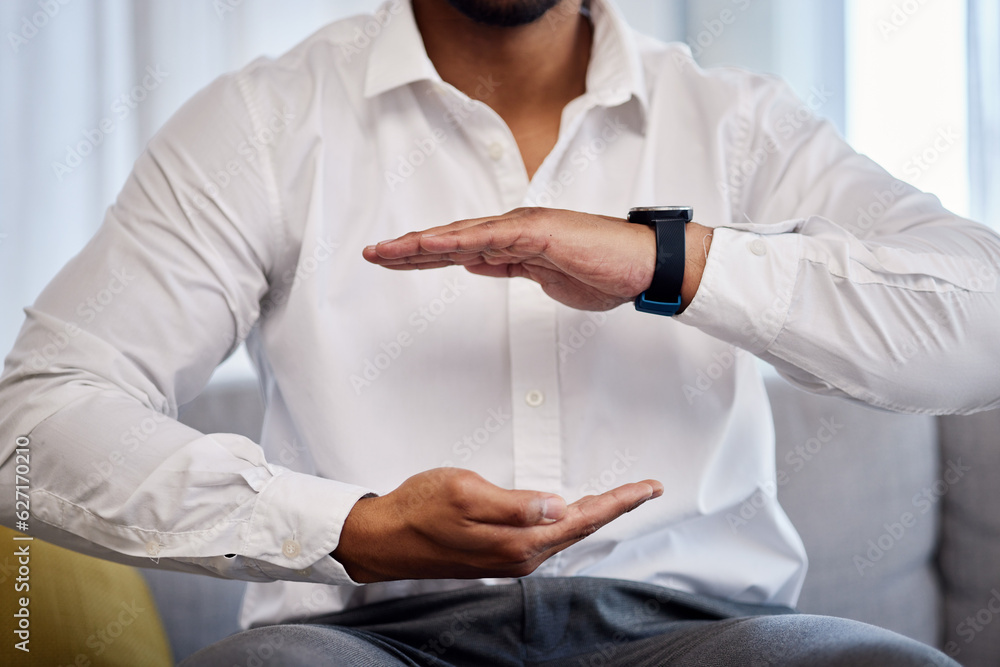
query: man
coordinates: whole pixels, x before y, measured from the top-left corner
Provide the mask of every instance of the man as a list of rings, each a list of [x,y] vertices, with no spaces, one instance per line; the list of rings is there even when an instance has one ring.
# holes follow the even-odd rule
[[[996,357],[998,238],[855,154],[776,81],[734,71],[702,72],[682,47],[657,44],[630,31],[606,0],[414,0],[390,1],[375,14],[330,25],[277,61],[259,61],[200,92],[153,138],[96,238],[49,286],[32,309],[0,383],[0,427],[6,453],[19,435],[33,450],[32,513],[42,537],[115,560],[254,580],[246,595],[241,621],[250,629],[196,655],[188,664],[234,664],[263,646],[281,664],[718,664],[903,665],[955,663],[916,642],[864,624],[790,613],[806,571],[802,543],[772,497],[748,526],[733,530],[725,515],[774,479],[771,419],[752,353],[803,387],[905,412],[963,412],[993,407],[1000,394],[990,361]],[[260,446],[234,434],[199,434],[170,419],[245,337],[259,371],[268,409]],[[623,220],[632,206],[691,205],[695,221],[664,229]],[[939,324],[925,349],[897,364],[901,332],[933,315]],[[673,318],[632,309],[636,296],[665,313],[654,288],[669,271],[680,313]],[[692,386],[711,363],[721,368],[708,388]],[[877,199],[882,213],[863,220],[856,211]],[[444,269],[401,275],[375,267]],[[94,461],[112,472],[88,482]]]

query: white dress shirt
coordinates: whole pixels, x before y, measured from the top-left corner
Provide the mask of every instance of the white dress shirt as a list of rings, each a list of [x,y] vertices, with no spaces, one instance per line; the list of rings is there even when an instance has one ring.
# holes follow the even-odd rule
[[[769,405],[754,354],[804,388],[903,412],[968,412],[998,405],[998,238],[986,228],[955,216],[851,149],[780,81],[735,70],[702,71],[684,46],[661,44],[632,32],[607,0],[593,2],[594,45],[585,94],[565,107],[556,146],[530,181],[510,130],[496,113],[442,81],[426,55],[409,3],[392,0],[376,14],[334,22],[277,60],[261,59],[199,92],[153,138],[92,242],[57,275],[32,308],[0,381],[1,493],[13,498],[15,440],[25,435],[31,448],[31,533],[68,546],[125,562],[252,580],[241,616],[245,625],[293,619],[393,597],[478,584],[465,581],[408,581],[358,586],[331,556],[351,506],[365,493],[387,493],[416,472],[450,464],[474,470],[499,486],[556,492],[570,501],[634,480],[659,478],[666,493],[547,561],[533,576],[612,576],[749,602],[795,603],[807,567],[803,546],[774,497],[776,463]],[[691,205],[697,222],[716,227],[701,287],[687,311],[674,319],[639,313],[629,305],[602,314],[571,310],[546,297],[534,282],[476,277],[459,268],[397,273],[364,262],[362,247],[406,232],[529,204],[623,217],[633,205]],[[245,339],[258,370],[267,408],[260,444],[233,434],[201,434],[174,421],[178,406],[197,396],[215,367]],[[486,70],[480,79],[484,98],[505,83]],[[4,503],[3,521],[13,526],[12,506]]]

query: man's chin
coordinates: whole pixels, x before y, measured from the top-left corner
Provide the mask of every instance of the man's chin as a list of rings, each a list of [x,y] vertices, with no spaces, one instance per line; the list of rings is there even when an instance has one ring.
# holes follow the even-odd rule
[[[550,9],[558,4],[561,0],[448,0],[449,4],[466,16],[480,24],[496,27],[515,27],[531,23],[539,19]]]

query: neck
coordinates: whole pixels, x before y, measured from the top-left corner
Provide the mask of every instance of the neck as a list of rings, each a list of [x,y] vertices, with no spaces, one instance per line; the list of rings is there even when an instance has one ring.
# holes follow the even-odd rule
[[[477,23],[455,9],[445,0],[413,0],[414,15],[429,57],[442,78],[473,99],[478,99],[491,107],[505,120],[517,139],[530,176],[543,157],[554,144],[562,109],[571,101],[585,92],[592,37],[591,23],[580,11],[581,0],[563,0],[532,24],[515,27],[492,27]]]

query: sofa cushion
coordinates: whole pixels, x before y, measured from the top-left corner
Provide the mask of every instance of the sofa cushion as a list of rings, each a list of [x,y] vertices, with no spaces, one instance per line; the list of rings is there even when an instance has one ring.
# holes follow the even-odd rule
[[[943,515],[940,564],[945,587],[944,650],[964,665],[971,667],[1000,665],[1000,410],[966,416],[951,416],[940,419],[943,467],[952,469],[951,481],[942,497]]]
[[[0,541],[10,549],[6,554],[5,573],[0,579],[5,589],[0,598],[0,614],[4,619],[3,643],[0,647],[0,665],[140,665],[152,667],[169,667],[173,662],[156,605],[143,579],[135,568],[74,552],[40,540],[16,541],[15,536],[24,536],[0,525]],[[14,633],[21,621],[16,615],[27,609],[28,637],[19,637]],[[28,586],[27,590],[15,591],[15,576]],[[22,652],[14,645],[26,638],[29,653]],[[14,555],[15,550],[26,548],[29,555],[22,557]],[[28,575],[18,574],[18,567],[27,567]],[[22,597],[28,601],[27,607],[21,605]]]
[[[842,399],[813,395],[797,389],[772,372],[766,380],[775,421],[779,501],[801,535],[811,562],[798,607],[803,612],[844,617],[884,627],[938,647],[940,638],[940,584],[934,560],[938,534],[939,503],[922,495],[939,479],[936,422],[930,417],[901,415],[878,411]]]
[[[213,383],[194,399],[179,408],[178,420],[183,423],[203,433],[232,433],[244,436],[256,442],[260,440],[264,411],[264,406],[259,387],[255,379],[248,380]]]

